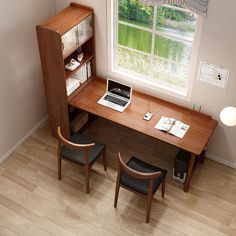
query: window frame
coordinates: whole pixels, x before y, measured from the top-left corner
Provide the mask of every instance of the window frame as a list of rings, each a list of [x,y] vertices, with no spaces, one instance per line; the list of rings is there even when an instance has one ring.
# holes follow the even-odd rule
[[[108,76],[122,82],[128,83],[137,88],[142,88],[143,92],[149,92],[150,89],[152,92],[173,97],[176,97],[186,101],[191,101],[191,94],[193,86],[194,78],[197,65],[197,60],[200,42],[203,21],[203,17],[198,15],[196,25],[196,27],[192,44],[192,49],[191,58],[189,66],[189,77],[187,81],[187,91],[183,92],[157,83],[155,79],[150,79],[150,77],[144,75],[140,78],[140,74],[133,72],[128,72],[124,69],[120,69],[114,68],[114,65],[117,65],[116,57],[114,52],[115,48],[118,44],[118,0],[107,0],[107,27],[108,63]],[[150,32],[155,35],[155,37],[152,37],[152,51],[154,48],[156,34],[157,36],[156,30],[150,29],[150,30],[145,28],[145,32]],[[156,24],[156,16],[157,7],[154,7],[154,15],[153,24]],[[143,27],[137,26],[138,29]],[[166,59],[170,62],[171,60]],[[129,24],[128,22],[124,24]],[[176,64],[181,64],[180,62]]]

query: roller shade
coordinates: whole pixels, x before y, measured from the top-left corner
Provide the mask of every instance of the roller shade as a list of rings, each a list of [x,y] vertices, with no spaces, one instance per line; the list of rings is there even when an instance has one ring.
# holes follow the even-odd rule
[[[207,12],[207,9],[209,0],[139,0],[139,1],[144,3],[148,5],[168,4],[178,4],[183,6],[195,13],[201,15],[206,16]]]

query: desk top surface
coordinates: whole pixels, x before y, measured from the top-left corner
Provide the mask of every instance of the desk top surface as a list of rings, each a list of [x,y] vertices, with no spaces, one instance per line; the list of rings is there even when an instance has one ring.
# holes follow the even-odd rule
[[[135,91],[133,91],[131,104],[122,113],[98,104],[97,101],[105,94],[106,88],[105,80],[95,78],[79,93],[70,99],[69,104],[86,111],[117,123],[138,131],[185,150],[197,155],[201,154],[207,144],[217,125],[217,121],[213,119],[209,116],[174,104],[148,95]],[[181,121],[186,124],[190,125],[190,128],[182,139],[162,131],[153,128],[162,116],[174,118]],[[143,118],[146,112],[152,112],[154,115],[150,121],[145,121]]]

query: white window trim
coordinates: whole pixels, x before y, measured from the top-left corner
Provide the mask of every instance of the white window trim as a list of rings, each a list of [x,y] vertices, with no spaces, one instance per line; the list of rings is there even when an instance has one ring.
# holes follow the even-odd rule
[[[190,66],[189,78],[187,82],[187,92],[185,93],[159,84],[150,80],[146,80],[144,75],[142,78],[134,73],[126,73],[125,70],[118,70],[113,68],[114,62],[116,59],[114,56],[114,45],[118,45],[116,31],[114,32],[117,26],[116,27],[117,22],[116,21],[118,12],[117,7],[118,7],[117,0],[107,0],[107,39],[108,51],[107,49],[108,55],[108,77],[112,78],[122,82],[131,84],[133,87],[143,91],[147,93],[151,92],[153,95],[158,94],[167,95],[174,98],[178,98],[182,100],[189,101],[191,100],[191,96],[196,68],[199,48],[203,21],[203,17],[199,16],[197,20],[196,29],[193,42],[191,59]],[[152,29],[149,30],[152,31]]]

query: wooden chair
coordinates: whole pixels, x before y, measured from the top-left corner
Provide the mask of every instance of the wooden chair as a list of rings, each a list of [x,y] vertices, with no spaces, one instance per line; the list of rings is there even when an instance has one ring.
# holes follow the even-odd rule
[[[164,197],[165,189],[165,183],[167,171],[158,167],[149,164],[135,157],[131,157],[131,159],[125,164],[120,155],[120,153],[118,153],[119,166],[117,175],[115,195],[114,203],[114,207],[116,208],[118,199],[119,192],[119,188],[122,187],[132,192],[134,192],[146,198],[147,202],[146,223],[149,223],[150,216],[151,204],[153,197],[161,183],[162,185],[162,197]]]
[[[61,180],[61,171],[62,159],[75,163],[84,167],[85,176],[86,184],[86,192],[88,195],[89,191],[89,172],[91,168],[97,159],[102,155],[103,157],[103,162],[105,172],[107,170],[106,159],[106,147],[105,145],[101,143],[95,142],[89,138],[85,137],[80,134],[76,133],[77,134],[72,135],[71,140],[66,140],[61,133],[60,127],[59,126],[57,130],[58,136],[58,180]]]

